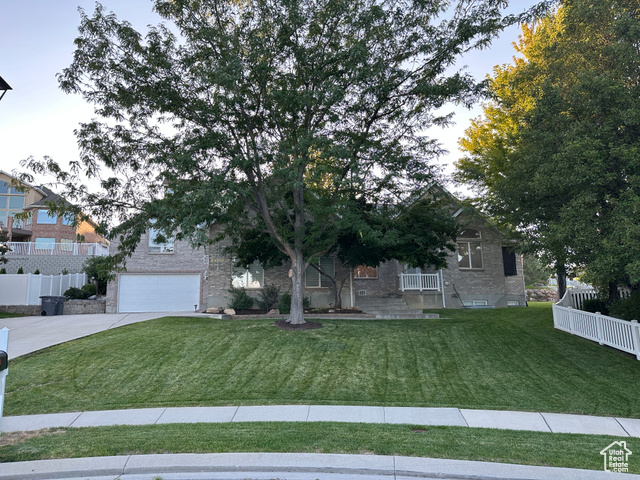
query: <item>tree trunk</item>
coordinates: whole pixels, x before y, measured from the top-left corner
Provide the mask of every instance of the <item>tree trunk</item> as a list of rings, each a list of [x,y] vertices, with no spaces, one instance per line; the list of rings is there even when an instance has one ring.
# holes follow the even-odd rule
[[[302,252],[297,250],[291,264],[292,274],[291,278],[292,286],[290,313],[287,323],[288,322],[292,324],[302,324],[306,323],[304,319],[303,301],[304,291],[304,280],[305,264]]]
[[[558,288],[558,300],[561,300],[564,296],[566,292],[566,268],[564,264],[559,264],[561,265],[557,265],[556,269]]]
[[[612,304],[618,300],[618,286],[616,282],[609,282],[608,287],[608,298],[609,304]]]

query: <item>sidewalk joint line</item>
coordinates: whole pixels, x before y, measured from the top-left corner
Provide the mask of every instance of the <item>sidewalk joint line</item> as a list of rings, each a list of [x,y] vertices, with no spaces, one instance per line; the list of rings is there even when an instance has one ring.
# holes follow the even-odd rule
[[[543,412],[538,412],[543,419],[543,420],[547,426],[547,427],[551,433],[555,433],[548,423],[546,418]]]
[[[162,416],[164,415],[167,410],[168,406],[167,408],[166,406],[157,418],[154,423],[154,425],[157,425]]]
[[[230,422],[234,422],[235,417],[237,414],[238,410],[240,407],[241,406],[236,406],[236,409],[230,421]]]
[[[67,427],[73,427],[73,424],[86,412],[79,412],[78,414]],[[76,428],[75,426],[74,428]]]
[[[464,420],[465,424],[466,427],[470,427],[466,418],[462,412],[463,411],[459,408],[457,408],[458,412]]]
[[[619,417],[614,417],[615,420],[622,429],[627,435],[627,436],[632,437],[632,436],[624,427],[620,422],[618,418]]]

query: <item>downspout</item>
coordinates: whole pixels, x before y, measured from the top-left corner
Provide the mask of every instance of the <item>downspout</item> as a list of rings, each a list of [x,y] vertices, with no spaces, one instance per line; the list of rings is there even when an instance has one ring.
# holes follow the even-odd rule
[[[442,294],[443,308],[446,308],[446,299],[445,301],[446,296],[444,290],[443,270],[441,268],[440,271],[440,286]]]
[[[355,300],[353,288],[353,271],[351,268],[349,276],[350,284],[350,299],[351,307],[354,308],[355,306]]]

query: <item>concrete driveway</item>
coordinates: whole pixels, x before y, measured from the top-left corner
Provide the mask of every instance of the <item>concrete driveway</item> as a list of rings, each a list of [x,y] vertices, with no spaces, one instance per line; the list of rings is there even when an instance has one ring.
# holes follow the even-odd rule
[[[5,318],[0,318],[0,329],[6,327],[10,329],[8,354],[10,359],[48,347],[103,331],[123,326],[166,316],[207,316],[192,312],[150,312],[143,313],[97,314],[46,316],[36,316]]]

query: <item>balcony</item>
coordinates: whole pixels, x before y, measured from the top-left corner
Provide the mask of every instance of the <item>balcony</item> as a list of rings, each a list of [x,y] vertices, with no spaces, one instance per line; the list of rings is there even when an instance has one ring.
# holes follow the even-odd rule
[[[17,242],[8,242],[7,245],[11,250],[6,255],[7,257],[16,256],[41,255],[74,256],[107,256],[109,253],[109,246],[99,243],[53,243]]]

